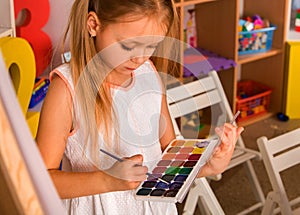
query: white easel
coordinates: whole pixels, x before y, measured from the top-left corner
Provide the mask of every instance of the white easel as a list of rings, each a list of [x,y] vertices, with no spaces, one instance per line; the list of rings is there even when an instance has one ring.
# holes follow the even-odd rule
[[[8,194],[13,197],[13,204],[11,204],[13,210],[17,210],[21,214],[46,214],[48,215],[65,214],[62,204],[59,198],[52,181],[46,169],[35,142],[32,137],[20,107],[13,87],[2,58],[2,54],[0,52],[0,138],[0,170],[6,183],[6,185],[10,193],[0,193],[0,201],[4,200]]]

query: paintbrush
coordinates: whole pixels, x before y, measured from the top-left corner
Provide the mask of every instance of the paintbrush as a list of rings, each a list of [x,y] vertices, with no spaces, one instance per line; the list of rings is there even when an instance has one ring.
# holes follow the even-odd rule
[[[240,113],[240,111],[238,110],[230,122],[230,124],[233,124],[239,115]]]
[[[203,148],[207,147],[210,142],[211,141],[205,140],[201,141],[197,142],[196,141],[195,146],[199,148]],[[238,110],[229,123],[233,125],[238,116],[239,116],[240,112],[239,110]],[[217,144],[218,145],[220,144],[221,140],[220,138],[219,141]]]
[[[116,156],[117,155],[111,154],[112,153],[106,151],[102,149],[100,149],[100,151],[111,157],[116,160],[120,162],[121,162],[125,161],[123,159]],[[153,178],[154,179],[156,179],[164,183],[168,184],[170,183],[158,177],[153,176],[152,174],[147,172],[146,175]]]

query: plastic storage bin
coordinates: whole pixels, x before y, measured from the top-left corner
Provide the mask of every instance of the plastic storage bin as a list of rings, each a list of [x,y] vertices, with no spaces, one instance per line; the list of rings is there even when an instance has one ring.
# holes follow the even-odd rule
[[[246,80],[238,82],[237,91],[237,95],[236,110],[240,110],[241,112],[237,121],[243,121],[255,116],[265,113],[268,110],[270,102],[270,97],[272,90],[267,86],[257,82],[250,80]]]
[[[239,44],[238,53],[239,55],[256,53],[263,52],[270,50],[272,46],[273,37],[273,33],[276,28],[274,25],[269,26],[271,27],[250,31],[245,31],[239,32]]]

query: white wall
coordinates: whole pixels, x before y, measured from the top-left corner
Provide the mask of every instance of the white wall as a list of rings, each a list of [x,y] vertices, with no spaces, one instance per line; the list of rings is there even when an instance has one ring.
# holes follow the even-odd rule
[[[53,61],[49,66],[49,68],[44,72],[48,72],[61,63],[61,59],[60,54],[61,52],[60,45],[66,26],[67,23],[70,10],[73,3],[73,0],[49,0],[50,6],[50,16],[48,22],[43,29],[48,35],[51,39],[54,52],[54,56]]]

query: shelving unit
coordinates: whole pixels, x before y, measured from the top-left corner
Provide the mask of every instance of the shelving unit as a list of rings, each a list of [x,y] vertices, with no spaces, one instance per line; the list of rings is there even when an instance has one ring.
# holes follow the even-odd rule
[[[296,8],[293,8],[292,1],[293,0],[289,0],[289,6],[288,13],[286,30],[287,36],[287,40],[285,54],[285,63],[286,61],[285,68],[285,80],[284,103],[284,113],[292,119],[300,117],[299,111],[300,103],[298,98],[299,86],[300,77],[299,73],[300,65],[298,60],[300,52],[300,32],[295,31],[295,14]]]
[[[195,5],[195,11],[198,40],[197,41],[198,47],[208,50],[229,59],[233,60],[237,63],[237,67],[232,67],[218,72],[229,101],[234,112],[236,108],[237,85],[238,79],[249,79],[260,82],[270,87],[272,90],[269,112],[241,123],[243,126],[269,117],[275,113],[282,111],[284,79],[284,59],[286,35],[286,29],[289,5],[289,0],[278,0],[272,2],[272,7],[270,7],[270,2],[266,0],[178,0],[176,4],[181,18],[181,32],[180,37],[183,41],[183,33],[184,7],[193,4]],[[252,15],[258,14],[270,20],[277,28],[274,32],[272,48],[268,52],[238,56],[238,23],[240,16],[245,14]]]
[[[0,37],[11,36],[15,36],[15,27],[14,8],[14,4],[13,0],[4,0],[1,2],[0,13]]]

